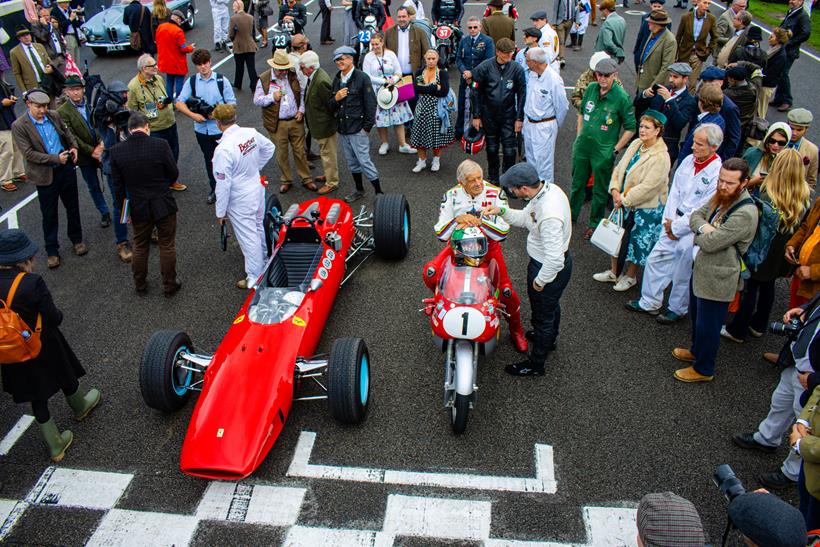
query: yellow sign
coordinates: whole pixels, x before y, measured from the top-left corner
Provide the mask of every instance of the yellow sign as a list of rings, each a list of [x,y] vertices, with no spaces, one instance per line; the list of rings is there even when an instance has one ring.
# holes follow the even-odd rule
[[[217,432],[217,438],[222,438],[224,434],[224,430],[223,428],[219,428]]]
[[[234,320],[233,324],[237,324],[241,322],[245,319],[245,314],[241,315]]]
[[[306,322],[301,318],[297,316],[294,316],[292,322],[293,324],[301,327],[305,327],[306,326]]]

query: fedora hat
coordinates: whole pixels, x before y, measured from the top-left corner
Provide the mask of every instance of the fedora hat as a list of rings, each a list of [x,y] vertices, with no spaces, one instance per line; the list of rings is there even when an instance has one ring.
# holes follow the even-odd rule
[[[379,91],[377,95],[377,105],[384,110],[387,110],[393,107],[398,101],[398,90],[393,86],[383,86]]]
[[[0,233],[0,265],[12,265],[26,260],[33,257],[37,253],[38,248],[21,229],[8,229]]]
[[[661,25],[666,25],[672,22],[671,18],[669,16],[665,10],[660,9],[658,10],[652,10],[649,15],[648,22],[649,22]]]
[[[286,49],[276,49],[272,57],[266,61],[268,65],[277,70],[288,70],[294,67],[294,63],[287,53]]]

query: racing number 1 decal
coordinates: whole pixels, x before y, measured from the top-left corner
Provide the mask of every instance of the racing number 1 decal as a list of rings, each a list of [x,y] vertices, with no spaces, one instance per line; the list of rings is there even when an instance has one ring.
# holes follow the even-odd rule
[[[444,329],[450,337],[461,339],[467,339],[469,340],[478,338],[484,331],[486,323],[482,314],[479,310],[470,307],[462,306],[447,310],[442,322]]]
[[[464,312],[461,316],[463,321],[462,334],[462,335],[466,336],[467,335],[469,314],[468,312]]]

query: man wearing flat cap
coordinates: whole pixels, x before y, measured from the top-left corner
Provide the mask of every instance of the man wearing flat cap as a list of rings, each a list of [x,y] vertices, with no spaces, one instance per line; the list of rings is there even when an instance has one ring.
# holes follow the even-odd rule
[[[58,233],[58,205],[61,200],[66,210],[68,236],[72,243],[75,254],[79,256],[85,255],[88,250],[83,238],[80,216],[75,165],[78,158],[77,142],[58,113],[48,109],[50,98],[44,91],[34,90],[26,93],[25,99],[28,112],[13,123],[12,132],[15,143],[23,153],[28,180],[37,187],[48,268],[57,268],[60,264]]]
[[[571,277],[573,260],[568,247],[572,230],[569,203],[566,196],[559,186],[541,181],[535,168],[528,163],[519,163],[508,170],[501,178],[501,184],[511,195],[527,200],[527,204],[522,211],[495,206],[486,207],[481,211],[482,216],[500,215],[510,225],[527,229],[527,251],[529,258],[527,272],[528,292],[531,308],[531,319],[533,330],[526,333],[530,341],[530,354],[526,360],[505,366],[505,372],[517,376],[544,376],[547,355],[556,349],[561,313],[560,298]]]
[[[501,38],[507,38],[515,42],[515,20],[511,17],[504,13],[504,0],[491,0],[488,4],[488,8],[493,12],[488,16],[484,17],[481,24],[481,32],[490,37],[497,46],[498,42]]]
[[[47,75],[53,70],[45,47],[38,43],[33,43],[31,31],[27,29],[19,29],[16,35],[20,43],[10,51],[9,59],[19,92],[21,93],[38,87]]]
[[[724,161],[729,158],[739,155],[742,150],[741,141],[741,117],[740,110],[731,98],[724,93],[719,113],[725,124],[725,137],[723,143],[719,149],[718,154]],[[723,84],[726,76],[725,71],[714,66],[710,66],[703,70],[699,77],[701,84],[700,89],[710,86],[723,92]]]
[[[706,541],[701,519],[694,505],[689,501],[671,492],[645,494],[641,500],[637,510],[636,522],[638,531],[638,545],[642,547],[646,546],[653,547],[669,546],[682,547],[703,547]]]
[[[806,170],[806,179],[810,186],[814,189],[816,185],[818,172],[818,146],[805,137],[806,133],[810,126],[813,120],[813,116],[811,112],[804,108],[796,108],[789,111],[787,118],[792,131],[791,141],[788,146],[791,148],[797,149],[801,156]]]
[[[263,124],[276,146],[276,160],[281,172],[279,193],[285,193],[290,190],[293,180],[288,151],[289,147],[292,148],[297,174],[303,187],[310,191],[316,191],[316,187],[312,180],[308,164],[305,147],[305,128],[303,120],[305,111],[305,89],[301,86],[296,73],[290,70],[296,66],[284,49],[277,49],[267,63],[271,68],[261,74],[254,95],[254,105],[262,107]]]
[[[614,60],[607,58],[598,62],[595,69],[596,82],[590,84],[584,94],[577,119],[577,136],[573,146],[572,159],[572,188],[570,196],[573,222],[578,220],[583,203],[590,174],[594,176],[593,193],[588,227],[584,236],[588,240],[604,215],[615,156],[628,145],[637,128],[632,101],[622,86],[613,84],[617,74],[617,65]]]

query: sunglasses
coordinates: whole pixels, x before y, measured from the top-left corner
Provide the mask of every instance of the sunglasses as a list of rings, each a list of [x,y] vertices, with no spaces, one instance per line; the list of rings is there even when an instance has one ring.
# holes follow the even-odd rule
[[[471,29],[477,29],[480,27],[478,26],[469,26],[466,28]]]
[[[152,63],[154,64],[148,64],[144,65],[146,69],[147,68],[152,68],[157,66],[157,63]]]
[[[613,76],[613,74],[604,74],[599,72],[595,72],[595,76],[598,77],[603,77],[608,78]]]
[[[781,147],[785,146],[785,145],[789,142],[785,140],[773,139],[769,139],[768,143],[771,144],[775,144]]]

